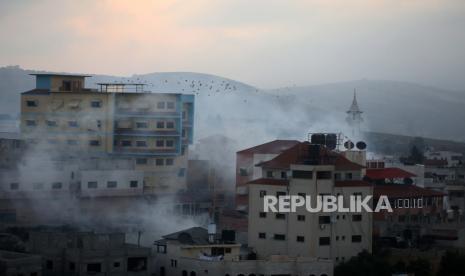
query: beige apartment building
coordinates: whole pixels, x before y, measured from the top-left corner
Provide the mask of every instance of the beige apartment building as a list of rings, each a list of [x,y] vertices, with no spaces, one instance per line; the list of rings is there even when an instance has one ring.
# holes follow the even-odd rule
[[[261,171],[261,176],[249,182],[248,245],[256,250],[259,258],[275,255],[282,255],[328,259],[339,262],[349,259],[364,250],[371,251],[372,247],[372,214],[364,211],[357,213],[310,213],[304,208],[300,208],[294,213],[285,213],[263,212],[263,199],[265,195],[297,195],[314,197],[318,195],[325,195],[344,196],[344,204],[348,206],[349,196],[354,195],[368,196],[373,194],[373,186],[361,180],[364,174],[364,166],[350,160],[344,156],[355,156],[358,161],[363,153],[351,154],[344,154],[328,149],[324,146],[303,142],[295,145],[268,161],[263,162],[256,165]]]

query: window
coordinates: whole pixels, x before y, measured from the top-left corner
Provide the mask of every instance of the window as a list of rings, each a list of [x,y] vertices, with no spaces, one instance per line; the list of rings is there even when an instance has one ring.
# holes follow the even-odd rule
[[[138,186],[138,181],[136,180],[132,180],[134,181],[130,181],[130,188],[137,188]]]
[[[30,107],[36,107],[38,106],[38,102],[34,100],[27,100],[26,103],[27,106]]]
[[[101,264],[99,263],[88,263],[87,266],[87,272],[90,273],[100,273],[101,271]]]
[[[129,272],[146,271],[147,269],[147,258],[145,257],[129,257],[127,260],[127,271]]]
[[[260,198],[262,198],[267,194],[265,190],[261,190],[260,193]]]
[[[157,253],[162,253],[166,254],[167,250],[166,252],[166,245],[157,245]]]
[[[185,175],[185,168],[180,168],[178,174],[179,177],[184,177]]]
[[[297,215],[297,221],[305,221],[305,215]]]
[[[302,179],[312,179],[313,177],[313,172],[311,171],[293,170],[295,171],[292,171],[292,176],[293,178]]]
[[[174,122],[170,122],[172,121],[166,123],[166,128],[170,129],[174,129]]]
[[[261,232],[259,233],[258,234],[258,238],[261,239],[266,239],[266,233]]]
[[[27,120],[25,121],[27,126],[36,126],[37,124],[35,120]]]
[[[274,240],[285,240],[285,235],[283,234],[274,234]]]
[[[166,162],[166,166],[172,166],[174,163],[174,159],[172,158],[167,158],[165,162]]]
[[[265,212],[260,212],[259,215],[260,218],[266,218],[267,217],[267,213]]]
[[[165,109],[165,102],[158,102],[157,105],[157,109]]]
[[[276,197],[278,197],[278,198],[282,196],[285,196],[286,194],[286,192],[279,191],[277,192],[276,193]]]
[[[78,145],[78,141],[77,140],[69,139],[71,140],[67,140],[67,144],[70,145]]]
[[[282,171],[281,173],[281,177],[282,179],[286,179],[287,177],[287,172],[286,171]]]
[[[147,158],[137,158],[136,160],[136,164],[139,165],[143,165],[147,164]]]
[[[187,117],[187,115],[186,111],[182,111],[182,118],[184,121]]]
[[[174,147],[174,141],[172,140],[166,140],[166,147]]]
[[[49,270],[53,270],[53,261],[51,260],[46,260],[46,269]]]
[[[335,173],[334,175],[334,179],[337,180],[341,180],[341,173]]]
[[[158,166],[163,166],[164,164],[164,159],[158,158],[157,158],[155,163],[157,167]]]
[[[319,224],[330,224],[330,216],[319,216]]]
[[[43,189],[43,183],[33,183],[33,188],[34,190],[38,190]]]
[[[173,102],[167,102],[167,109],[174,109],[175,107],[175,103]]]
[[[297,236],[296,239],[297,242],[304,242],[305,241],[305,237],[303,236]]]
[[[225,253],[231,253],[231,249],[232,248],[229,247],[225,248]]]
[[[57,122],[55,121],[47,120],[46,122],[48,127],[56,127],[57,126]]]
[[[362,240],[362,236],[360,235],[353,235],[352,238],[352,242],[355,243],[360,243]]]
[[[286,215],[282,213],[276,213],[275,215],[276,219],[284,220],[286,217]]]
[[[101,120],[96,120],[96,124],[98,128],[101,128]]]
[[[90,146],[99,146],[100,145],[100,141],[98,140],[90,140],[89,143]]]
[[[353,176],[353,174],[351,173],[346,173],[345,175],[345,179],[348,180],[352,180]]]
[[[362,221],[362,215],[360,214],[354,214],[356,215],[352,215],[352,221]]]
[[[93,100],[95,101],[91,101],[91,107],[94,108],[100,108],[101,106],[101,101],[99,100]]]
[[[76,267],[74,262],[69,262],[69,270],[71,271],[75,271],[75,269]]]
[[[267,171],[266,173],[266,177],[269,178],[273,178],[273,172],[271,171]]]
[[[330,245],[330,237],[320,237],[319,240],[319,245],[321,246],[325,246]]]
[[[62,88],[61,86],[62,91],[71,91],[71,81],[67,80],[63,80],[65,81],[62,81]]]
[[[186,129],[183,128],[182,131],[182,137],[185,138],[186,136]]]
[[[98,183],[96,181],[92,181],[87,183],[87,187],[90,189],[94,189],[98,187]]]
[[[317,179],[330,179],[332,178],[332,174],[331,171],[317,171]]]
[[[171,259],[171,267],[177,267],[177,260]]]
[[[18,190],[19,188],[19,183],[10,183],[10,189],[13,190]]]
[[[68,121],[68,126],[71,127],[78,127],[78,122],[76,121]]]
[[[121,143],[122,146],[124,147],[128,147],[132,145],[132,141],[128,140],[123,140]]]
[[[117,181],[108,181],[107,184],[107,188],[116,188],[117,186]]]
[[[136,122],[136,128],[143,129],[148,128],[148,123],[146,122]]]
[[[163,140],[156,140],[156,147],[164,147],[165,145],[165,141]]]
[[[145,141],[136,141],[136,146],[139,147],[147,147],[147,142]]]
[[[247,169],[245,168],[239,168],[239,175],[242,176],[247,176],[248,174]]]
[[[161,121],[158,121],[156,124],[156,128],[161,129],[165,128],[165,122]]]
[[[61,189],[62,187],[62,183],[60,182],[55,182],[53,183],[52,184],[52,189]]]
[[[120,266],[120,262],[114,262],[113,265],[114,268],[119,268]]]

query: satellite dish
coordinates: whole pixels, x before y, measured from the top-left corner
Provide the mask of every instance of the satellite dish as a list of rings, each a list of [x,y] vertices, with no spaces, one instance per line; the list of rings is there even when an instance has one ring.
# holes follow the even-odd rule
[[[348,140],[349,141],[344,142],[344,147],[349,150],[353,149],[354,147],[354,143],[352,141]]]
[[[362,150],[366,149],[367,146],[365,142],[361,141],[357,142],[356,145],[357,149]]]

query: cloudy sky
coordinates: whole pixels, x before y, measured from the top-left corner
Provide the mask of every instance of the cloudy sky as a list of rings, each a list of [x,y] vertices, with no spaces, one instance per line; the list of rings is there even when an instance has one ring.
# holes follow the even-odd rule
[[[0,0],[0,65],[19,65],[27,69],[124,75],[166,71],[189,71],[215,74],[231,78],[264,88],[313,84],[360,79],[381,79],[409,81],[453,89],[465,90],[465,0],[166,0],[20,0],[16,1]]]

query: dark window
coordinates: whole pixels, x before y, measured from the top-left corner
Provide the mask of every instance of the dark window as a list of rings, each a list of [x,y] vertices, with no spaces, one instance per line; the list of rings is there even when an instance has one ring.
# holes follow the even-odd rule
[[[13,190],[18,190],[19,188],[19,183],[10,183],[10,189]]]
[[[164,140],[157,140],[156,143],[156,147],[164,147],[165,143],[164,144]]]
[[[136,128],[148,128],[148,123],[146,122],[136,122]]]
[[[158,102],[157,104],[157,108],[160,109],[165,109],[165,102]]]
[[[78,145],[78,141],[76,140],[67,140],[67,144],[70,145]]]
[[[283,234],[274,234],[274,239],[277,240],[285,240],[285,235]]]
[[[165,122],[161,121],[159,121],[156,123],[156,127],[160,129],[166,128],[165,127]]]
[[[147,147],[147,142],[145,141],[136,141],[136,146],[139,147]]]
[[[286,218],[286,215],[282,213],[276,213],[275,215],[276,219],[278,219],[282,220]]]
[[[74,262],[69,262],[69,270],[71,271],[75,271],[76,266]]]
[[[56,183],[52,183],[52,189],[61,189],[62,187],[62,183],[60,182],[54,182]]]
[[[25,121],[27,126],[36,126],[37,125],[35,120],[27,120]]]
[[[247,171],[248,170],[244,168],[240,168],[239,171],[239,175],[242,176],[247,176],[248,175]]]
[[[88,263],[87,266],[87,272],[90,273],[100,273],[101,271],[101,264],[99,263]]]
[[[133,188],[137,188],[138,186],[138,181],[136,180],[132,180],[134,181],[130,181],[130,187]]]
[[[90,183],[89,181],[87,186],[89,189],[93,189],[98,187],[98,183],[95,181],[91,181]]]
[[[71,87],[72,87],[71,81],[67,80],[63,80],[65,81],[62,81],[62,91],[71,91]]]
[[[157,245],[157,252],[160,253],[166,254],[167,250],[166,252],[166,245]]]
[[[185,175],[185,168],[180,168],[178,174],[179,177],[184,177]]]
[[[330,179],[332,178],[332,174],[331,171],[317,171],[317,179]]]
[[[147,158],[137,158],[136,160],[136,164],[141,165],[143,165],[147,164],[148,160],[147,162]]]
[[[360,214],[354,214],[356,215],[352,215],[352,221],[361,221],[362,219],[362,215]]]
[[[319,240],[319,245],[322,246],[330,245],[330,237],[320,237]]]
[[[341,174],[339,173],[335,173],[334,175],[334,179],[337,180],[341,180]]]
[[[319,216],[319,224],[330,224],[330,216]]]
[[[49,270],[53,270],[53,261],[51,260],[47,260],[46,263],[46,269]]]
[[[353,235],[352,238],[352,242],[355,243],[360,243],[362,240],[362,236],[360,235]]]
[[[120,262],[114,262],[113,267],[117,268],[120,267]]]
[[[47,120],[47,126],[52,127],[56,127],[57,125],[57,123],[58,122],[54,121]]]
[[[38,102],[33,100],[30,100],[26,101],[27,106],[30,107],[36,107],[38,106]]]
[[[174,102],[167,102],[167,109],[174,109],[175,107],[175,106]]]
[[[259,233],[258,234],[259,239],[266,239],[266,233],[261,232]]]
[[[352,180],[353,176],[353,174],[351,173],[346,173],[345,175],[345,179],[348,180]]]
[[[267,213],[265,212],[260,212],[259,215],[260,218],[266,218],[267,217]]]
[[[116,188],[117,186],[117,181],[108,181],[107,184],[107,188]]]
[[[287,172],[286,171],[282,171],[281,173],[281,177],[282,179],[286,179],[287,177]]]
[[[172,166],[174,163],[174,159],[172,158],[167,158],[166,161],[166,166]]]
[[[260,198],[262,198],[267,194],[265,190],[261,190],[260,193]]]
[[[99,146],[100,145],[100,141],[98,140],[90,140],[89,143],[90,146]]]
[[[172,140],[167,140],[166,143],[166,147],[173,147],[174,145],[174,141]]]
[[[293,170],[295,171],[292,171],[292,176],[293,178],[302,179],[312,179],[313,177],[313,172],[311,171]]]
[[[159,158],[157,159],[156,160],[156,166],[163,166],[164,164],[164,159]]]
[[[232,248],[229,247],[225,248],[225,253],[231,253],[231,249]]]
[[[305,215],[297,215],[297,220],[300,221],[305,221]]]
[[[174,127],[174,122],[167,122],[166,124],[166,128],[171,129],[175,128]]]
[[[273,178],[273,172],[271,171],[267,171],[266,173],[266,177],[269,178]]]
[[[132,141],[128,140],[123,140],[121,143],[121,144],[123,147],[127,147],[132,145]]]
[[[296,239],[297,242],[304,242],[305,241],[305,237],[303,236],[297,236]]]
[[[71,127],[78,127],[78,122],[76,121],[68,121],[68,126]]]
[[[186,111],[182,111],[182,118],[184,121],[187,117],[187,115]]]
[[[101,106],[101,101],[97,100],[93,101],[91,101],[91,107],[96,108],[100,108]]]
[[[147,258],[145,257],[130,257],[129,259],[128,257],[127,267],[127,271],[129,272],[146,271],[147,269]]]

